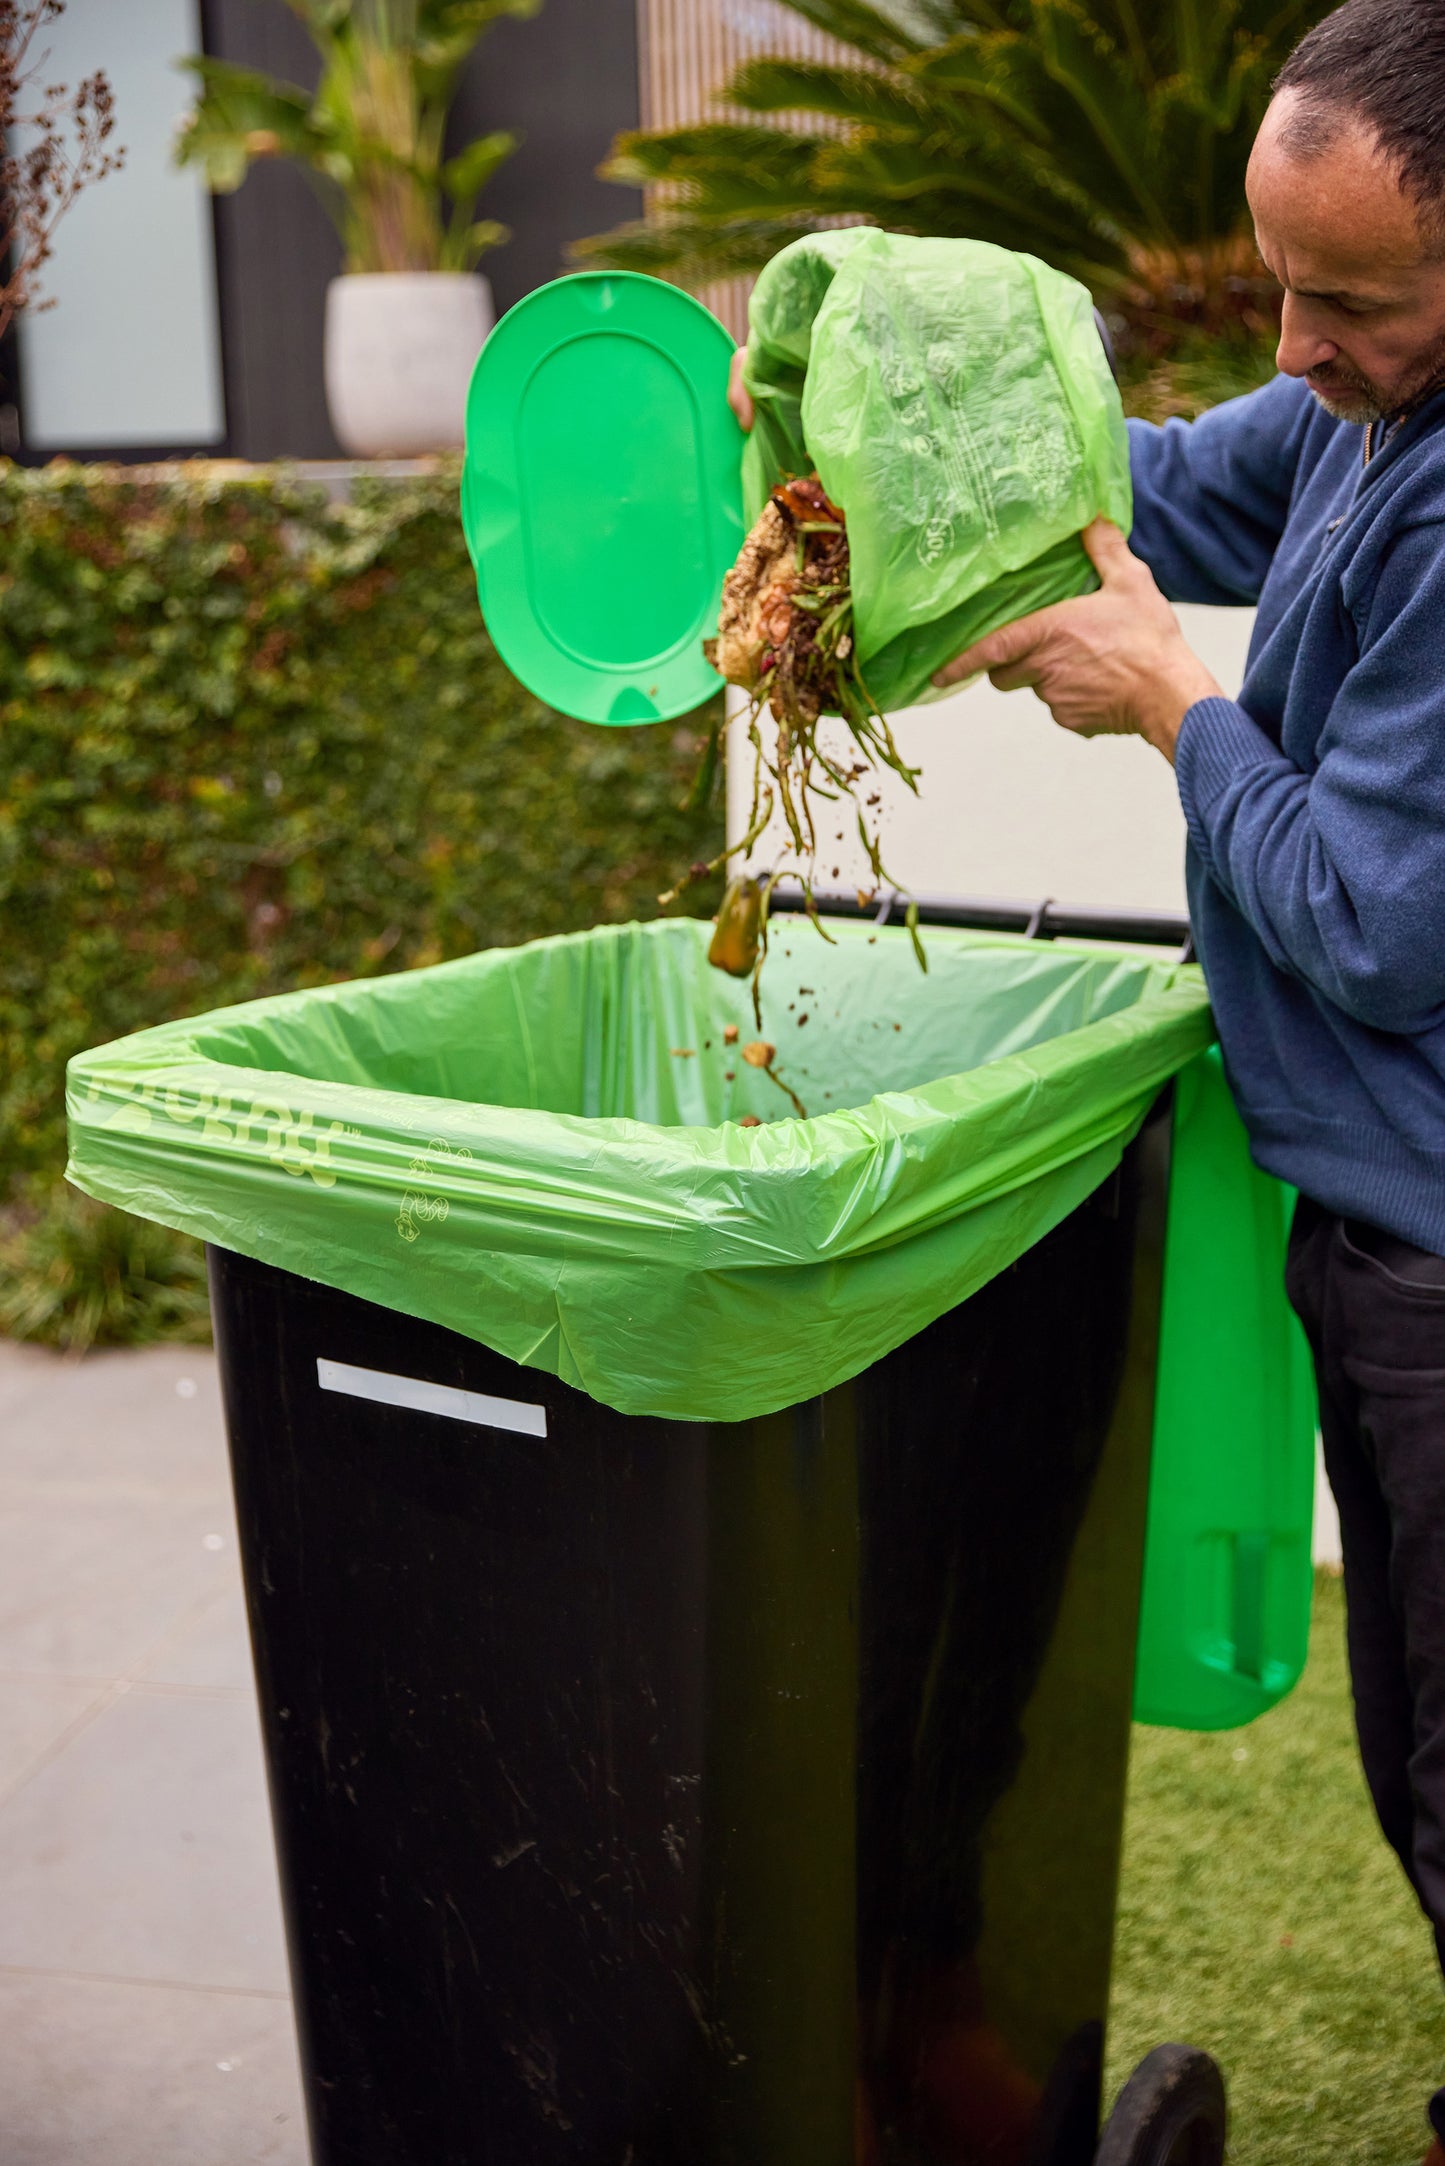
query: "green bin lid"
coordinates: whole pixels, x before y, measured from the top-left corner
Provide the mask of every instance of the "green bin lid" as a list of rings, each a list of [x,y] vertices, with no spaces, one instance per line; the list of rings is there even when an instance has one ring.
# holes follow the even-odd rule
[[[494,329],[477,362],[468,398],[462,517],[489,631],[506,665],[537,696],[566,714],[600,724],[636,724],[676,718],[696,708],[721,682],[701,653],[701,640],[714,630],[722,578],[742,546],[741,433],[725,402],[732,339],[712,313],[680,289],[635,273],[585,272],[544,285],[515,306]]]

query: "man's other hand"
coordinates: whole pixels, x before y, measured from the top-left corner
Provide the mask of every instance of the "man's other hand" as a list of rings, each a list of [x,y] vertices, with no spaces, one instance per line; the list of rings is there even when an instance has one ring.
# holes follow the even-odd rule
[[[731,362],[727,397],[729,405],[744,432],[751,432],[755,420],[755,407],[743,379],[747,353],[746,345],[734,350]]]
[[[986,671],[998,689],[1034,688],[1060,726],[1078,735],[1139,734],[1172,760],[1183,715],[1199,699],[1222,695],[1221,687],[1187,644],[1174,611],[1116,526],[1100,517],[1083,532],[1082,541],[1101,579],[1100,591],[1046,608],[988,635],[935,675],[934,685],[947,686]]]

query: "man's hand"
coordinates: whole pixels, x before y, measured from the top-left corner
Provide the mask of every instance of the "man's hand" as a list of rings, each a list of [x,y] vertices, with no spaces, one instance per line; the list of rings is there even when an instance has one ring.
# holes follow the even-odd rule
[[[743,374],[747,356],[746,345],[736,348],[731,359],[728,392],[728,403],[744,432],[750,432],[754,426],[755,412],[753,401],[743,381]]]
[[[1034,688],[1059,725],[1078,735],[1139,734],[1172,760],[1183,715],[1198,699],[1221,695],[1221,687],[1187,645],[1174,611],[1116,526],[1100,517],[1083,532],[1082,541],[1103,582],[1100,591],[1046,608],[992,633],[935,675],[934,684],[944,687],[985,671],[998,689]]]

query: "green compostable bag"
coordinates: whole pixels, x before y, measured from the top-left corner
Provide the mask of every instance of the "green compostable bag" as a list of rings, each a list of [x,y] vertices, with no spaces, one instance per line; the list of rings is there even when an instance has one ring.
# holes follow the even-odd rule
[[[796,1119],[777,1084],[737,1055],[756,1034],[746,988],[707,966],[708,924],[676,919],[565,936],[412,972],[283,995],[145,1031],[70,1063],[71,1180],[92,1195],[236,1251],[469,1335],[629,1413],[712,1420],[745,1419],[806,1399],[858,1373],[991,1279],[1083,1201],[1114,1167],[1161,1085],[1210,1042],[1213,1030],[1199,969],[1065,944],[933,930],[923,977],[903,931],[839,923],[827,944],[804,922],[778,921],[763,991],[763,1033],[811,1118]]]
[[[1085,288],[1033,257],[974,241],[918,238],[856,228],[802,237],[773,258],[758,279],[751,303],[746,379],[758,416],[744,456],[745,511],[751,524],[778,479],[815,470],[847,518],[860,667],[873,700],[885,713],[930,697],[932,672],[995,627],[1099,583],[1077,535],[1100,513],[1128,531],[1133,520],[1127,437],[1122,410]]]

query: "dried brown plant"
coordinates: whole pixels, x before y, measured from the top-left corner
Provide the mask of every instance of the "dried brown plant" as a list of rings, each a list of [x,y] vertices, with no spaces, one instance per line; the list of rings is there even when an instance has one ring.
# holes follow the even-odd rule
[[[65,0],[0,0],[0,142],[7,146],[0,173],[0,338],[21,309],[42,309],[54,304],[38,298],[38,280],[53,251],[54,230],[82,191],[120,169],[126,152],[114,143],[114,96],[107,76],[98,69],[73,88],[45,81],[44,30],[64,12]]]

